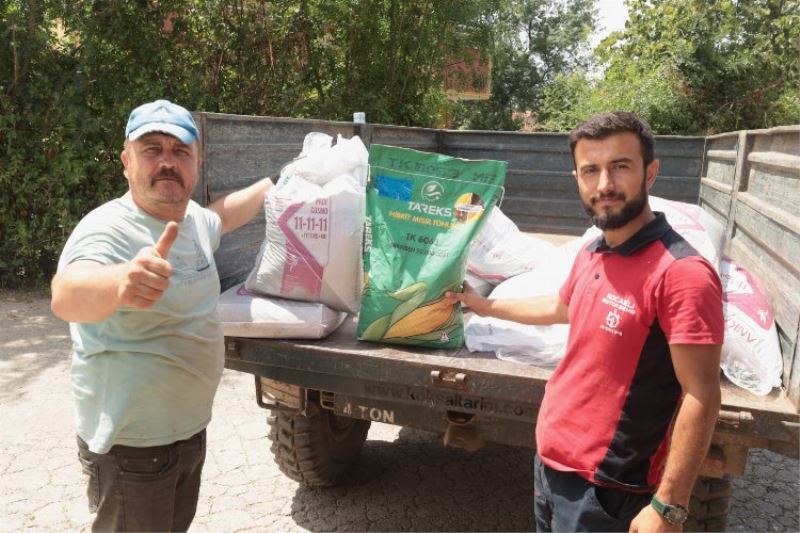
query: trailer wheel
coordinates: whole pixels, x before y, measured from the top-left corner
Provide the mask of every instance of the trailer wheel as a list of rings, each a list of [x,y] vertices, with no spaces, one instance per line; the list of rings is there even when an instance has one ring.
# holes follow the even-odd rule
[[[691,497],[689,508],[689,517],[684,526],[684,531],[705,531],[720,532],[726,530],[727,518],[729,512],[733,487],[732,486],[731,478],[726,476],[725,478],[700,477],[695,484]]]
[[[370,425],[369,421],[337,416],[333,412],[323,409],[313,416],[307,417],[292,409],[279,407],[272,410],[268,418],[270,429],[271,450],[275,461],[283,473],[290,478],[310,487],[322,487],[336,485],[348,470],[360,452],[367,435]]]

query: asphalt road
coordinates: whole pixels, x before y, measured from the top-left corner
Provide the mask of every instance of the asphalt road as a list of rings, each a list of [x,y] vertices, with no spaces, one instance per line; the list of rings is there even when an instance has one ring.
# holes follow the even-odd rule
[[[532,483],[530,451],[501,446],[489,446],[473,454],[444,448],[438,435],[374,423],[363,451],[349,478],[342,486],[325,490],[305,488],[283,476],[270,458],[265,411],[256,406],[252,376],[226,370],[215,403],[214,419],[209,428],[208,452],[198,512],[191,531],[523,531],[532,529]],[[0,531],[43,531],[88,530],[91,519],[87,509],[81,472],[76,455],[69,376],[69,342],[67,325],[50,315],[47,294],[40,292],[0,293],[0,428]],[[763,451],[752,451],[746,475],[736,480],[729,531],[800,531],[800,472],[797,461]]]

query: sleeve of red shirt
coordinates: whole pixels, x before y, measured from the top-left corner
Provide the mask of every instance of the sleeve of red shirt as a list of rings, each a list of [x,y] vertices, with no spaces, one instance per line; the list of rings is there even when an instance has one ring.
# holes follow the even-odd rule
[[[669,344],[722,344],[724,337],[724,322],[722,306],[722,289],[719,277],[709,263],[701,257],[688,257],[675,261],[666,271],[661,282],[657,304],[658,320]]]

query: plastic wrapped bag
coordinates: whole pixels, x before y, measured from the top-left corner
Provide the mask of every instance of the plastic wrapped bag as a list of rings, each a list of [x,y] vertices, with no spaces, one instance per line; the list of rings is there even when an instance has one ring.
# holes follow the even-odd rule
[[[246,290],[243,284],[239,284],[221,293],[217,307],[224,334],[230,336],[261,338],[306,338],[317,339],[325,337],[338,328],[346,317],[346,313],[336,311],[320,303],[304,302],[261,296]]]
[[[553,367],[563,358],[569,330],[569,324],[557,324],[549,326],[533,326],[491,317],[473,316],[465,328],[465,337],[467,348],[471,351],[493,351],[499,359],[546,367]],[[503,282],[492,291],[490,298],[496,299],[513,298],[526,298],[551,294],[558,291],[568,275],[571,268],[571,261],[567,255],[560,256],[555,253],[549,266],[515,276]]]
[[[555,246],[549,242],[521,232],[513,221],[506,216],[496,205],[492,210],[484,226],[472,241],[467,261],[467,272],[495,285],[509,278],[525,272],[535,270],[539,264],[551,254]]]
[[[331,146],[332,137],[316,132],[307,135],[300,156],[284,167],[276,185],[265,198],[266,236],[257,258],[256,265],[246,280],[246,288],[257,293],[291,299],[324,303],[334,309],[354,313],[358,312],[361,289],[361,246],[363,231],[368,152],[358,136],[346,140],[339,135],[336,145]]]
[[[783,362],[776,328],[771,307],[760,284],[753,274],[737,263],[727,258],[723,258],[720,265],[720,276],[723,287],[723,308],[725,320],[725,338],[722,349],[721,368],[731,382],[757,395],[766,395],[775,387],[780,387]]]

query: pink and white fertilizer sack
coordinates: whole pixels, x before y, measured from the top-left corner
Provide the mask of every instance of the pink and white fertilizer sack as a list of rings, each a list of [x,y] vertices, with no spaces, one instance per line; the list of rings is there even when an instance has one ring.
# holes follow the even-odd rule
[[[362,271],[361,254],[368,152],[358,135],[348,139],[338,136],[336,144],[332,146],[332,137],[321,133],[311,133],[306,136],[301,154],[281,170],[278,182],[265,198],[266,236],[255,265],[244,285],[250,291],[290,299],[324,303],[335,310],[357,313],[360,305]]]
[[[243,284],[238,284],[223,292],[220,296],[217,308],[224,334],[230,336],[261,338],[299,338],[318,339],[327,336],[339,326],[346,317],[346,313],[336,311],[320,303],[302,302],[258,295],[246,290]]]
[[[733,383],[758,395],[766,395],[775,387],[781,386],[782,358],[778,336],[771,307],[760,284],[753,274],[737,263],[727,258],[723,258],[720,264],[720,276],[723,287],[723,306],[725,322],[725,338],[722,349],[721,366],[724,373]]]

